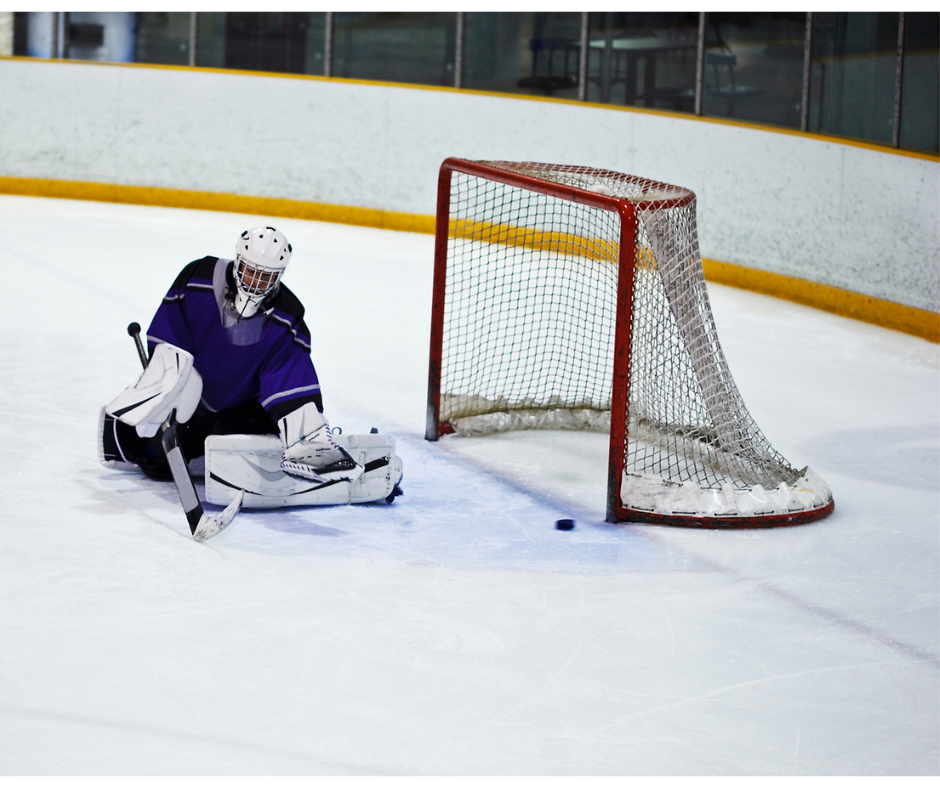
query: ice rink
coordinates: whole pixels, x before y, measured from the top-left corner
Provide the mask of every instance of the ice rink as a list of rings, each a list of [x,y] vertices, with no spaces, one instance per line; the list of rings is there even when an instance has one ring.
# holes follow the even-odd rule
[[[433,237],[267,217],[3,196],[0,200],[2,478],[0,564],[0,775],[486,775],[931,775],[940,770],[940,347],[926,341],[751,293],[710,285],[713,310],[729,365],[752,415],[775,447],[797,467],[812,466],[834,490],[835,514],[816,524],[774,530],[721,532],[605,523],[606,436],[534,432],[426,443],[424,433]],[[173,485],[102,468],[95,451],[98,411],[140,373],[126,325],[135,320],[145,326],[182,265],[206,254],[231,257],[238,232],[264,222],[285,231],[295,250],[285,281],[304,301],[328,417],[348,433],[378,428],[395,436],[404,465],[403,496],[393,504],[240,513],[226,532],[203,544],[193,542]],[[571,533],[553,529],[561,516],[578,521]]]

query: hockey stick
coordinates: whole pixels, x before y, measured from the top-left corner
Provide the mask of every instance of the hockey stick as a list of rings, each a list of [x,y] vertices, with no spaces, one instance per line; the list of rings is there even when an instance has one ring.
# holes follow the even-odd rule
[[[138,352],[139,358],[144,369],[149,365],[149,357],[145,349],[140,335],[141,329],[140,323],[133,322],[128,325],[127,330],[128,334],[134,339],[136,348]]]
[[[201,542],[219,533],[229,525],[241,507],[244,497],[244,490],[240,490],[238,496],[216,516],[204,512],[189,471],[187,462],[180,445],[176,427],[175,410],[172,410],[160,428],[161,443],[167,458],[176,487],[194,539]],[[149,360],[140,336],[141,326],[134,321],[127,328],[128,333],[134,340],[142,365],[146,370]]]

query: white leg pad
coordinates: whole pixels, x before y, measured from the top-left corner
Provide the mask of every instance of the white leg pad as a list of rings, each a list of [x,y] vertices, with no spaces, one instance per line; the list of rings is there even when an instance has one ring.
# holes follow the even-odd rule
[[[402,462],[394,453],[394,437],[384,434],[338,434],[333,437],[365,470],[354,482],[340,481],[320,483],[298,479],[284,473],[280,466],[284,450],[280,437],[273,435],[211,435],[205,441],[205,484],[206,500],[213,505],[226,505],[234,500],[240,490],[245,490],[243,508],[267,509],[290,506],[331,505],[380,501],[389,497],[402,477]]]

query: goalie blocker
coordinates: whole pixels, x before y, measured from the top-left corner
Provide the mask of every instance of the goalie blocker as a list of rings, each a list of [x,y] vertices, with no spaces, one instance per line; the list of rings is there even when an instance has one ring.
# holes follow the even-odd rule
[[[362,473],[354,480],[310,481],[287,474],[282,468],[284,449],[280,437],[272,435],[210,435],[205,442],[205,487],[207,502],[217,505],[227,505],[244,489],[244,508],[262,509],[311,505],[334,505],[383,501],[390,503],[401,493],[402,462],[394,453],[394,437],[373,431],[369,434],[334,435],[332,439],[362,467]]]

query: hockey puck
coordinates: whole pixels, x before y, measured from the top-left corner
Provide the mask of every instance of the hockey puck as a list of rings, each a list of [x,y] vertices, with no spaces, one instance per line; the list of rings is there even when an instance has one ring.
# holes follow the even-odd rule
[[[558,530],[568,531],[572,530],[575,526],[575,521],[571,519],[558,519],[555,524],[555,528]]]

